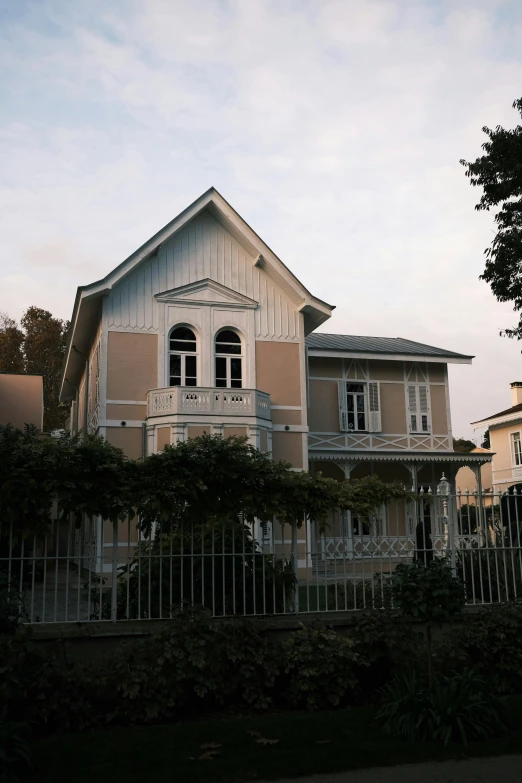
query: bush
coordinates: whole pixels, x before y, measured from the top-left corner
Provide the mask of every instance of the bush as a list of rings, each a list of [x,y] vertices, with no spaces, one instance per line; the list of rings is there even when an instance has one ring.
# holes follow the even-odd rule
[[[485,679],[472,670],[467,670],[451,677],[439,676],[435,678],[432,686],[414,671],[400,672],[382,691],[382,703],[375,720],[386,731],[412,743],[425,742],[440,742],[446,745],[453,740],[467,745],[470,741],[489,738],[506,732],[503,706]]]
[[[459,623],[448,630],[437,646],[436,658],[445,671],[471,667],[492,680],[498,693],[522,693],[522,646],[520,642],[522,638],[522,607],[519,603],[504,606],[484,607],[470,615],[464,615]]]
[[[102,671],[98,671],[99,692],[102,696],[97,711],[105,713],[107,721],[127,724],[165,720],[194,709],[225,707],[240,705],[262,710],[271,704],[273,687],[278,669],[278,656],[266,636],[261,635],[252,623],[234,619],[223,623],[214,622],[209,613],[203,611],[176,613],[167,630],[141,640],[127,643],[116,653],[108,659]]]
[[[7,718],[7,710],[5,706],[0,713],[0,780],[4,783],[17,783],[24,774],[32,770],[31,749],[31,725],[26,722],[13,722]]]
[[[281,697],[283,704],[292,708],[325,709],[342,705],[356,692],[358,684],[357,673],[358,666],[366,664],[359,658],[354,640],[348,637],[343,637],[331,628],[323,626],[303,626],[282,644],[282,655],[285,677],[281,685]]]
[[[185,605],[194,606],[202,605],[218,616],[282,613],[293,602],[296,580],[291,563],[261,552],[253,538],[250,526],[235,522],[228,522],[221,525],[207,525],[159,536],[151,543],[142,544],[129,565],[122,568],[118,590],[118,617],[123,618],[128,615],[132,618],[169,618],[173,612]]]

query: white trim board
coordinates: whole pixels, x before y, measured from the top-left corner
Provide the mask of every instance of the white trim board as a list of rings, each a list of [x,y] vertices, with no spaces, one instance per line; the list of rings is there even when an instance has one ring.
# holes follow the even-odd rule
[[[447,363],[472,364],[472,359],[465,357],[455,357],[420,355],[367,353],[357,352],[331,351],[309,348],[308,353],[309,357],[341,358],[348,359],[373,360],[415,362],[436,363],[449,364]]]

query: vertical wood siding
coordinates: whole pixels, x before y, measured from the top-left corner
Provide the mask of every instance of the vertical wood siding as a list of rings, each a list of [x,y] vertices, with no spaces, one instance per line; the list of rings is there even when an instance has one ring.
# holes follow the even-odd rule
[[[111,291],[108,298],[108,328],[156,332],[159,327],[158,304],[154,298],[156,294],[207,278],[211,279],[259,302],[259,306],[255,312],[255,331],[257,339],[299,341],[299,314],[291,301],[262,270],[254,266],[254,260],[226,230],[223,226],[208,213],[203,213],[194,220],[160,248],[157,255],[143,262]]]

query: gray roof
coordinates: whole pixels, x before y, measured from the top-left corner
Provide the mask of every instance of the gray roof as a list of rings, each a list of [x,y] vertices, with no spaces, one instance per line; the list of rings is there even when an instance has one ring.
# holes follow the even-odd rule
[[[307,348],[320,350],[367,354],[388,354],[417,355],[466,359],[470,359],[474,357],[427,345],[402,338],[374,337],[347,335],[319,333],[313,333],[306,337]]]

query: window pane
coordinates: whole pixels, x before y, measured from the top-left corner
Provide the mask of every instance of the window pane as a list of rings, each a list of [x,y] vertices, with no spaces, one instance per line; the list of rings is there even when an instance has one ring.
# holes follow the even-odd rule
[[[353,412],[354,410],[354,398],[350,393],[347,397],[347,408],[349,412]]]
[[[353,383],[347,383],[347,392],[350,393],[364,393],[364,388],[363,384]]]
[[[354,430],[355,428],[355,423],[354,412],[349,410],[348,413],[348,429],[350,430]]]
[[[221,388],[226,388],[227,384],[226,383],[226,379],[216,379],[216,387]]]
[[[241,354],[241,345],[235,345],[220,342],[216,342],[216,353],[223,354]]]
[[[186,327],[178,327],[172,331],[170,335],[171,339],[196,341],[195,335],[192,330]]]
[[[362,395],[357,395],[357,410],[360,412],[364,412],[364,396]]]
[[[232,380],[231,383],[231,388],[242,388],[242,381],[240,380]]]
[[[416,432],[417,430],[417,419],[416,415],[412,415],[411,418],[411,428],[413,432]]]
[[[223,330],[218,334],[216,338],[216,342],[235,343],[240,344],[240,339],[238,335],[234,332],[230,330]]]
[[[196,356],[185,356],[185,373],[186,377],[196,378],[197,372],[197,361]]]
[[[241,380],[242,376],[242,363],[241,359],[232,358],[230,362],[231,366],[231,379],[237,379]]]
[[[196,352],[196,342],[185,342],[177,340],[172,340],[171,338],[170,345],[170,349],[172,350],[186,352]]]
[[[364,413],[359,412],[357,416],[357,425],[359,430],[364,430],[366,429],[365,422],[365,417]]]
[[[181,386],[181,376],[170,376],[170,386]]]
[[[196,386],[197,384],[197,379],[194,377],[186,377],[185,380],[185,385],[188,386]]]
[[[170,357],[170,376],[177,376],[181,377],[181,356],[173,353]]]
[[[215,361],[216,376],[216,380],[221,379],[226,381],[227,374],[226,373],[226,366],[227,360],[224,358],[217,357]]]
[[[422,415],[422,431],[424,432],[428,432],[428,418],[426,415]]]

